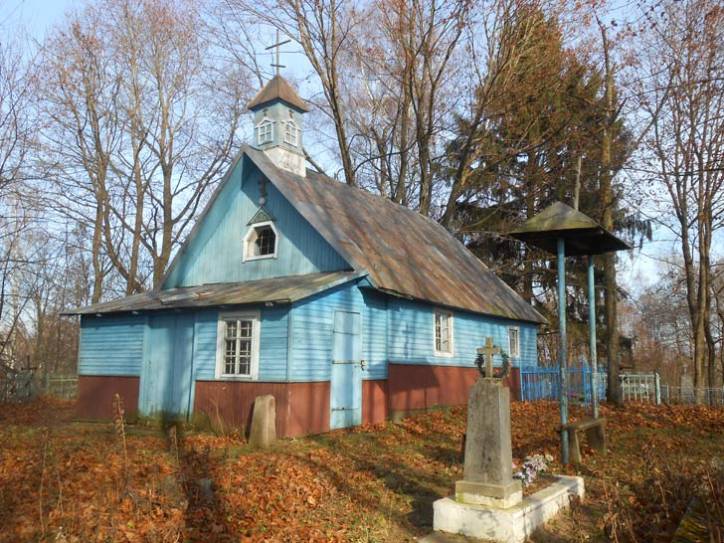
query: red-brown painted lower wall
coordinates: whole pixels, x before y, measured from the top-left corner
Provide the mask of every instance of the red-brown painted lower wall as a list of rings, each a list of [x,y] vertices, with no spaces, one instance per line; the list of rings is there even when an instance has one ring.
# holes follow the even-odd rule
[[[213,421],[220,417],[227,424],[247,430],[250,424],[254,400],[257,396],[271,394],[276,398],[277,435],[283,437],[295,437],[329,431],[330,401],[330,382],[289,383],[209,381],[196,381],[194,411],[204,413]],[[472,368],[402,364],[390,364],[388,380],[362,381],[362,423],[381,423],[392,414],[427,408],[439,405],[463,405],[467,400],[469,389],[478,377],[478,369]],[[79,376],[77,411],[80,418],[104,419],[113,418],[113,399],[115,394],[120,394],[127,414],[137,413],[139,388],[139,377],[101,376]],[[511,399],[518,399],[520,377],[518,368],[513,368],[506,381],[511,390]]]
[[[467,401],[470,388],[480,376],[477,368],[446,366],[436,366],[405,364],[390,364],[388,370],[389,409],[391,413],[401,413],[443,405],[449,406],[464,405]],[[519,387],[519,368],[511,368],[511,374],[506,380],[506,384],[511,390],[511,399],[517,399]]]
[[[330,401],[330,382],[287,383],[207,381],[196,381],[194,411],[205,413],[213,421],[220,417],[226,424],[248,430],[251,421],[254,399],[258,396],[270,394],[276,398],[276,425],[277,435],[283,437],[294,437],[325,432],[329,430]]]
[[[86,419],[108,419],[113,417],[113,402],[115,394],[119,394],[122,400],[125,412],[130,415],[136,413],[138,408],[139,377],[117,376],[78,376],[78,399],[76,405],[77,416]]]
[[[362,382],[362,422],[365,424],[376,424],[384,421],[389,417],[388,400],[388,391],[387,380],[369,380]]]

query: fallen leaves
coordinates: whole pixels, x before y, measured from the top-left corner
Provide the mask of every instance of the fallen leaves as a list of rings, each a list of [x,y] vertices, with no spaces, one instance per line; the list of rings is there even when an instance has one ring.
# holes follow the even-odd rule
[[[37,425],[43,410],[59,407],[46,403],[33,406],[12,406],[22,424],[4,425],[0,433],[0,541],[221,541],[411,541],[431,530],[432,501],[449,493],[455,480],[462,476],[461,449],[466,414],[463,408],[442,409],[416,415],[396,424],[388,423],[294,440],[284,440],[267,451],[252,451],[240,438],[194,433],[170,439],[150,430],[128,426],[128,487],[122,492],[123,455],[112,425],[67,423],[57,416],[49,426]],[[653,541],[670,539],[690,497],[700,491],[712,458],[723,457],[724,411],[704,407],[631,405],[624,410],[601,406],[609,422],[610,452],[598,455],[584,447],[587,500],[547,529],[560,541],[600,540]],[[547,452],[558,458],[558,410],[553,402],[512,404],[514,457]],[[572,409],[573,419],[587,416],[581,409]]]
[[[90,540],[133,541],[173,541],[183,518],[184,505],[179,503],[178,496],[170,496],[160,490],[164,478],[173,474],[174,469],[162,452],[162,440],[157,437],[144,436],[129,438],[129,453],[131,462],[130,487],[122,494],[122,454],[114,445],[114,437],[104,425],[102,430],[98,425],[65,425],[62,429],[42,427],[17,431],[17,427],[3,428],[0,449],[0,524],[0,541],[86,541]]]

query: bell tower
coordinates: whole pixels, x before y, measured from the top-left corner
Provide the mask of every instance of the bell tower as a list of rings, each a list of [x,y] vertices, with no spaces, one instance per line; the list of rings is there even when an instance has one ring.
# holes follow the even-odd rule
[[[303,115],[310,110],[305,101],[300,98],[295,90],[278,72],[247,105],[247,109],[254,113],[254,128],[253,145],[264,151],[278,167],[301,176],[305,176],[305,157],[303,147]]]

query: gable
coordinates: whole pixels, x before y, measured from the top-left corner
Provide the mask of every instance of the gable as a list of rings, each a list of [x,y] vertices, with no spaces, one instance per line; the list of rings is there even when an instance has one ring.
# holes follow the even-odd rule
[[[271,183],[265,183],[266,195],[265,212],[274,219],[274,225],[277,232],[277,257],[243,261],[243,240],[249,229],[249,224],[259,211],[260,182],[262,175],[249,159],[237,161],[220,185],[190,236],[174,260],[161,288],[166,289],[212,283],[235,282],[351,269],[347,263],[297,211]]]

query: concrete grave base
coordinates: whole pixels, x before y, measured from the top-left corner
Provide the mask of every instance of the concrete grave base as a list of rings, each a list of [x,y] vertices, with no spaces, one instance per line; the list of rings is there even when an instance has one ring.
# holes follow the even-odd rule
[[[509,508],[514,506],[522,501],[522,485],[520,480],[513,480],[509,485],[496,485],[470,481],[461,480],[456,482],[455,487],[455,502],[499,508]]]
[[[572,497],[584,498],[584,483],[582,477],[557,476],[557,481],[532,495],[524,498],[519,504],[508,508],[498,508],[479,505],[460,503],[450,498],[439,499],[433,503],[434,511],[433,530],[477,538],[487,539],[502,543],[521,543],[531,536],[534,530],[556,515],[560,511],[568,507]]]

